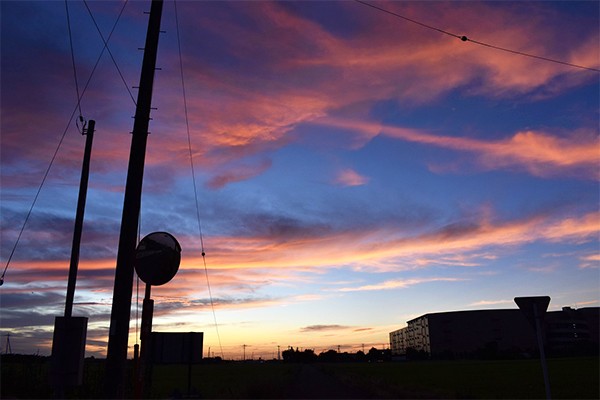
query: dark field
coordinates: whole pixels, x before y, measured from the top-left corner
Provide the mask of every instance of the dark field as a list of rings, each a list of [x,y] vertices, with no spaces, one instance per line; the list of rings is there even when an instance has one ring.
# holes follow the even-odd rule
[[[197,365],[192,368],[191,395],[196,398],[224,398],[228,399],[257,398],[488,398],[505,399],[546,398],[540,360],[482,361],[465,361],[432,361],[393,363],[338,363],[334,364],[232,363]],[[598,357],[548,359],[548,366],[553,399],[600,399],[600,362]],[[0,394],[2,398],[53,398],[53,389],[46,384],[48,363],[45,358],[31,358],[26,362],[14,362],[2,355],[2,384]],[[188,367],[175,365],[154,366],[151,398],[188,397]],[[102,398],[103,363],[99,360],[86,362],[83,386],[67,390],[66,398]]]

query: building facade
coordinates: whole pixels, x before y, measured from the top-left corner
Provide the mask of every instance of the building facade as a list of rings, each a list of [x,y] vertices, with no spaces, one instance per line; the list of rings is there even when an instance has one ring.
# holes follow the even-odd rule
[[[393,355],[405,355],[408,349],[425,352],[435,357],[451,356],[456,357],[466,357],[489,346],[498,351],[535,351],[538,347],[536,334],[533,327],[519,309],[503,309],[501,310],[482,310],[447,312],[426,314],[407,322],[407,327],[389,333],[391,351]],[[552,349],[559,350],[583,341],[587,341],[597,345],[599,340],[598,322],[600,313],[600,308],[596,307],[576,310],[566,307],[562,311],[546,312],[543,328],[545,343]]]

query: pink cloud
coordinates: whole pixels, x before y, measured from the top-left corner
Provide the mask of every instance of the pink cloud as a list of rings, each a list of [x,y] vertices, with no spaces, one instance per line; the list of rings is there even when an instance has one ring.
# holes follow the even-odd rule
[[[504,96],[527,93],[552,82],[555,77],[562,76],[561,88],[553,87],[554,94],[592,79],[590,75],[567,67],[483,48],[390,19],[388,23],[381,24],[383,16],[351,2],[345,7],[362,16],[360,33],[350,38],[334,36],[317,23],[293,14],[275,3],[262,2],[249,4],[239,4],[238,10],[252,19],[260,19],[261,30],[248,30],[222,13],[216,18],[200,17],[205,27],[225,40],[229,52],[240,59],[252,60],[253,65],[260,65],[255,74],[248,77],[237,68],[219,69],[192,55],[186,57],[190,99],[189,103],[193,140],[197,147],[195,158],[200,165],[215,165],[289,144],[289,133],[297,124],[314,120],[353,103],[395,98],[401,101],[426,102],[483,76],[482,84],[470,89],[471,93]],[[442,10],[432,16],[429,8],[417,4],[389,3],[390,7],[416,18],[434,19],[440,26],[452,26],[454,30],[478,37],[504,46],[517,45],[520,51],[540,51],[555,33],[548,30],[546,20],[557,16],[547,14],[529,14],[526,21],[511,7],[500,8],[481,3],[437,5]],[[583,42],[571,36],[560,40],[572,40],[572,54],[597,53],[598,36],[589,37]],[[180,115],[180,89],[163,90],[166,115]],[[512,146],[532,140],[539,144],[545,139],[542,133],[524,131],[524,137],[515,136]],[[263,71],[278,71],[274,76]],[[254,44],[260,42],[262,47],[258,50]],[[487,15],[484,23],[480,15]]]
[[[362,270],[385,271],[419,267],[419,260],[427,259],[428,265],[436,260],[445,265],[453,263],[448,257],[464,256],[456,266],[474,266],[473,258],[491,258],[499,256],[496,249],[516,247],[535,242],[558,243],[583,243],[595,239],[600,231],[598,221],[600,214],[596,212],[573,218],[561,218],[557,216],[537,217],[507,222],[493,223],[485,218],[467,226],[451,226],[432,232],[409,237],[398,237],[397,233],[379,230],[342,232],[298,239],[292,239],[282,243],[277,237],[258,237],[234,238],[230,237],[212,238],[211,269],[282,268],[307,268],[315,270],[343,265],[358,265]],[[487,250],[481,255],[481,250]]]
[[[477,81],[466,90],[468,94],[509,97],[515,94],[527,94],[543,87],[550,96],[591,81],[596,75],[565,66],[496,51],[425,29],[352,2],[342,4],[350,14],[358,16],[356,33],[348,38],[333,34],[316,22],[302,18],[276,3],[264,2],[214,4],[192,2],[182,5],[182,32],[188,32],[183,47],[194,161],[199,165],[217,167],[247,156],[279,148],[295,140],[289,133],[299,124],[311,121],[353,104],[358,115],[366,115],[371,103],[394,98],[405,104],[424,104],[448,92]],[[554,29],[549,23],[561,16],[540,6],[505,5],[501,7],[485,3],[438,3],[433,14],[428,3],[388,2],[385,7],[408,16],[489,43],[592,66],[598,66],[598,32],[583,37]],[[36,93],[36,118],[30,117],[30,96],[12,97],[6,92],[3,109],[3,160],[20,158],[48,160],[66,124],[66,116],[55,111],[59,103],[71,110],[69,98],[57,96],[56,81],[62,85],[61,93],[72,93],[72,77],[65,73],[63,55],[43,54],[53,62],[36,63],[22,70],[31,75],[41,74],[36,66],[51,65],[50,74],[53,78],[34,83],[39,89],[28,88],[29,80],[14,76],[20,83],[20,93]],[[95,167],[105,171],[122,169],[128,154],[134,108],[120,81],[113,82],[114,71],[111,65],[110,70],[99,70],[85,98],[89,118],[97,119],[98,132],[93,155]],[[180,85],[177,53],[163,47],[160,62],[166,67],[157,77],[154,103],[158,108],[153,114],[147,160],[150,165],[166,162],[187,167],[187,146]],[[478,160],[492,168],[516,164],[528,159],[514,149],[535,145],[537,151],[552,151],[554,155],[542,154],[525,168],[536,175],[553,174],[554,165],[575,167],[565,154],[562,160],[555,151],[565,143],[544,133],[523,130],[502,146],[495,146],[494,157]],[[225,67],[208,61],[193,49],[202,42],[193,33],[199,24],[221,39],[229,57],[249,62]],[[80,164],[82,144],[73,128],[56,163],[69,170]],[[235,180],[238,174],[225,169],[213,172],[216,187]],[[254,29],[240,23],[226,10],[231,7],[256,23]],[[362,131],[356,142],[364,144],[372,134]],[[127,40],[114,38],[114,46],[131,45]],[[38,120],[46,120],[43,131],[39,129]],[[32,140],[40,145],[33,148],[28,145]],[[547,139],[549,149],[541,148]],[[202,13],[208,7],[212,13]]]
[[[337,290],[340,291],[345,292],[358,291],[390,290],[391,289],[406,288],[413,285],[424,283],[439,281],[452,281],[450,282],[461,281],[465,279],[453,278],[416,278],[414,279],[405,279],[389,280],[379,284],[367,285],[362,286],[358,287],[348,288],[342,288]]]
[[[581,263],[579,267],[581,269],[589,268],[592,269],[599,269],[600,267],[600,254],[591,254],[593,255],[584,256],[580,257]]]
[[[493,169],[516,168],[525,170],[535,176],[548,177],[585,172],[579,176],[588,179],[600,179],[598,172],[600,161],[599,153],[600,147],[594,132],[582,130],[571,132],[567,136],[559,137],[544,132],[528,131],[518,132],[511,137],[503,140],[492,141],[472,138],[436,135],[421,130],[398,127],[385,126],[374,123],[355,121],[346,121],[330,118],[322,118],[313,123],[356,130],[372,136],[379,134],[402,140],[471,153],[476,156],[475,162],[485,169]]]
[[[208,181],[208,186],[213,189],[219,189],[230,183],[242,181],[263,174],[271,165],[271,161],[265,160],[257,165],[232,168],[227,171],[218,173]]]
[[[368,184],[369,178],[365,176],[359,174],[351,169],[345,169],[338,171],[338,172],[333,184],[346,187],[351,186],[358,186]]]
[[[475,302],[468,305],[473,306],[485,306],[489,305],[506,304],[510,304],[514,303],[514,300],[490,300],[492,301],[485,300],[481,300],[483,301]]]

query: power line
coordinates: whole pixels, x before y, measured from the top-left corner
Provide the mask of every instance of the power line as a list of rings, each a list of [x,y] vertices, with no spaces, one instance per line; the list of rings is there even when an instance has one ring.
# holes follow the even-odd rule
[[[128,0],[126,0],[122,7],[118,17],[106,41],[105,40],[99,27],[86,1],[84,0],[84,5],[85,5],[96,28],[104,44],[103,52],[105,48],[108,52],[116,68],[118,73],[128,92],[135,106],[136,102],[132,93],[113,55],[108,46],[108,42],[110,39],[116,27],[118,22],[121,17],[126,5],[127,5]]]
[[[74,76],[75,84],[77,99],[77,103],[79,110],[79,114],[81,118],[82,113],[81,106],[81,98],[79,94],[78,80],[77,77],[75,60],[73,44],[71,27],[69,13],[68,5],[68,1],[65,0],[65,5],[67,24],[69,36],[70,49],[71,55],[72,65]]]
[[[177,0],[174,1],[175,9],[175,16],[178,47],[180,71],[184,106],[184,110],[187,132],[188,146],[194,193],[196,210],[201,247],[201,252],[209,295],[210,302],[217,336],[221,352],[222,358],[225,359],[222,347],[214,305],[209,279],[206,261],[206,256],[204,247],[199,206],[195,173],[192,150],[188,113],[183,66],[179,28],[177,6]]]
[[[394,16],[427,28],[459,39],[464,42],[468,41],[472,43],[518,55],[520,55],[542,60],[578,68],[598,72],[600,72],[600,69],[578,65],[554,59],[535,55],[493,45],[467,38],[467,36],[459,35],[425,24],[388,10],[374,5],[361,0],[353,0],[356,2]]]
[[[100,54],[80,95],[77,88],[78,95],[77,93],[78,100],[73,110],[69,120],[64,130],[57,146],[41,181],[25,219],[7,261],[6,265],[0,278],[0,287],[4,282],[5,275],[29,219],[52,166],[55,160],[69,128],[78,109],[81,117],[81,109],[80,104],[84,96],[102,56],[115,29],[128,2],[128,0],[126,0],[107,40]],[[72,54],[72,58],[74,61],[73,52]]]

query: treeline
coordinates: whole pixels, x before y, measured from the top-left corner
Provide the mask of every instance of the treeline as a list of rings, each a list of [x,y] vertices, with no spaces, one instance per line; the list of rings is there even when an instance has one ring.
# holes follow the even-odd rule
[[[301,350],[290,347],[289,349],[282,352],[283,361],[293,363],[304,363],[325,362],[329,363],[344,362],[382,362],[391,360],[391,351],[388,349],[382,350],[372,347],[366,355],[362,350],[355,353],[342,352],[338,352],[334,350],[328,350],[317,355],[313,349],[307,349]]]

